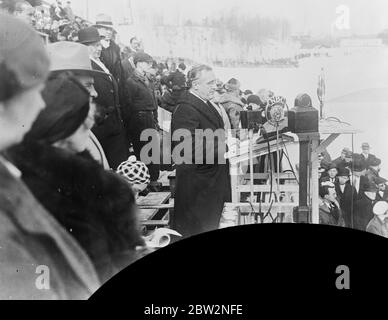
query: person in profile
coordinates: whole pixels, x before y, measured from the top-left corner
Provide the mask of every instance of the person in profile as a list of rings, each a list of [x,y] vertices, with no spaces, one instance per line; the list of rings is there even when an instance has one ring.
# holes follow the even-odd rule
[[[337,200],[337,195],[335,189],[335,185],[328,181],[321,184],[319,192],[320,198],[321,196],[322,201],[319,207],[319,223],[322,224],[337,226],[345,226],[345,224],[340,206]]]
[[[0,152],[0,213],[0,299],[48,299],[88,299],[101,284],[91,260],[75,239],[38,201],[22,178],[21,168],[10,159],[3,156],[5,151],[20,143],[45,105],[41,92],[49,72],[49,57],[39,36],[33,29],[19,19],[6,14],[0,13]],[[36,285],[39,274],[46,275],[49,269],[49,283],[42,282],[42,287]]]

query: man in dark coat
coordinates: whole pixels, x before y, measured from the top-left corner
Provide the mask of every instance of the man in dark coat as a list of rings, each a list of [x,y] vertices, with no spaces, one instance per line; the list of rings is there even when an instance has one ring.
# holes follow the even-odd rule
[[[117,83],[119,88],[120,101],[121,103],[124,94],[123,92],[124,88],[123,83],[126,79],[123,79],[123,71],[121,63],[121,51],[119,46],[115,43],[114,39],[114,33],[116,32],[113,27],[112,19],[109,15],[103,14],[99,14],[96,19],[96,23],[95,26],[98,30],[100,34],[103,38],[101,41],[102,47],[101,56],[101,60],[110,72],[110,73],[115,79]]]
[[[356,197],[357,199],[361,199],[365,190],[368,186],[369,185],[369,181],[367,177],[365,176],[366,170],[365,163],[362,159],[358,158],[354,158],[352,167],[353,171],[351,182],[351,183],[354,187],[356,192]]]
[[[374,217],[373,210],[373,206],[375,202],[376,198],[376,194],[378,190],[374,184],[369,184],[365,189],[361,197],[355,202],[354,211],[354,228],[359,230],[366,231],[366,228],[370,220]]]
[[[157,112],[157,104],[153,85],[148,76],[151,72],[152,64],[153,60],[151,56],[143,52],[137,52],[134,57],[134,61],[136,68],[132,76],[126,82],[124,114],[124,121],[128,130],[128,135],[131,139],[137,159],[146,163],[150,173],[151,179],[150,188],[159,187],[157,182],[160,172],[160,162],[151,161],[151,163],[145,159],[142,159],[140,155],[142,148],[149,143],[140,139],[142,132],[147,129],[154,129],[156,134],[158,129]],[[160,153],[156,142],[153,149],[154,152]]]
[[[95,102],[100,106],[100,117],[92,131],[97,137],[103,148],[108,161],[111,167],[115,169],[123,162],[127,160],[129,156],[129,140],[126,134],[121,113],[121,108],[119,103],[118,86],[116,80],[110,74],[110,72],[100,59],[102,47],[100,42],[101,38],[98,33],[97,29],[93,27],[90,27],[80,30],[78,34],[79,42],[87,46],[89,51],[89,55],[93,69],[101,72],[94,75],[94,87],[98,95]]]
[[[224,203],[230,201],[230,186],[229,165],[223,156],[226,149],[224,123],[218,106],[210,102],[216,88],[216,81],[214,73],[210,67],[201,65],[193,68],[189,74],[188,79],[190,90],[182,94],[181,100],[172,117],[171,131],[173,135],[178,133],[181,138],[180,142],[172,140],[173,148],[173,160],[176,166],[175,221],[175,228],[185,237],[216,229],[219,225]],[[206,139],[198,133],[205,130],[219,137],[217,141]],[[179,150],[182,144],[189,147],[190,152],[184,151],[183,159],[179,158]],[[213,153],[214,157],[208,156]]]
[[[350,185],[349,179],[350,173],[349,169],[341,167],[338,171],[337,180],[335,184],[335,188],[337,196],[339,200],[340,207],[342,211],[344,220],[345,222],[345,226],[351,228],[352,226],[352,217],[353,209],[356,199],[356,192],[351,184]]]

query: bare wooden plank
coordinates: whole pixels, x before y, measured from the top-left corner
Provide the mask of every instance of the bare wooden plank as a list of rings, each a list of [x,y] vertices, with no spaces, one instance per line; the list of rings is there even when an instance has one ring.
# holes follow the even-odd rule
[[[137,203],[139,205],[157,205],[161,204],[166,203],[171,196],[171,193],[169,192],[151,192],[146,195],[146,196],[138,198]]]
[[[141,221],[145,221],[151,219],[159,211],[156,209],[139,209],[139,220]]]

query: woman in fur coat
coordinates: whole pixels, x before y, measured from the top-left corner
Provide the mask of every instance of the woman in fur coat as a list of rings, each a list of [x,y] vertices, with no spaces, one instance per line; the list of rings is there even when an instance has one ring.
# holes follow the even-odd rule
[[[125,180],[115,173],[104,170],[101,165],[94,160],[85,148],[88,133],[94,123],[94,109],[88,93],[76,79],[68,76],[49,80],[42,94],[47,106],[39,115],[22,144],[10,150],[8,155],[22,172],[23,179],[35,196],[52,215],[71,233],[87,253],[93,262],[102,283],[139,257],[136,250],[145,244],[139,232],[137,220],[135,200],[131,187]]]

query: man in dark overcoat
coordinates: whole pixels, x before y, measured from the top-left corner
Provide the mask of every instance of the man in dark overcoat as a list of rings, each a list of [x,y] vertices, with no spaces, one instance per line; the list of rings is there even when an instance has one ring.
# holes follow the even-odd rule
[[[173,160],[176,166],[175,221],[175,228],[185,237],[212,230],[217,229],[223,209],[224,203],[230,201],[230,184],[229,165],[224,156],[226,151],[225,130],[221,107],[211,102],[216,86],[216,78],[211,68],[205,65],[193,67],[188,76],[190,90],[183,93],[180,102],[173,115],[171,125],[173,152]],[[183,152],[183,156],[178,152],[182,143],[191,147],[191,152]],[[206,139],[200,133],[207,129],[207,134],[217,136],[219,139]],[[174,141],[175,133],[182,138],[178,141]]]
[[[350,183],[349,179],[350,175],[350,171],[348,168],[340,167],[338,171],[337,180],[335,184],[335,188],[337,196],[339,200],[340,207],[342,211],[344,220],[345,222],[345,226],[351,228],[353,224],[353,220],[352,216],[353,212],[353,209],[355,205],[357,194],[355,189]]]
[[[92,69],[100,72],[94,75],[94,85],[95,89],[98,94],[96,101],[99,106],[99,116],[92,130],[101,144],[111,167],[115,169],[123,162],[127,160],[130,154],[129,150],[130,142],[125,130],[119,98],[119,94],[117,82],[108,69],[102,62],[100,58],[101,56],[102,47],[100,42],[101,38],[96,27],[89,27],[80,30],[78,36],[80,42],[88,47],[89,55],[91,62]]]

